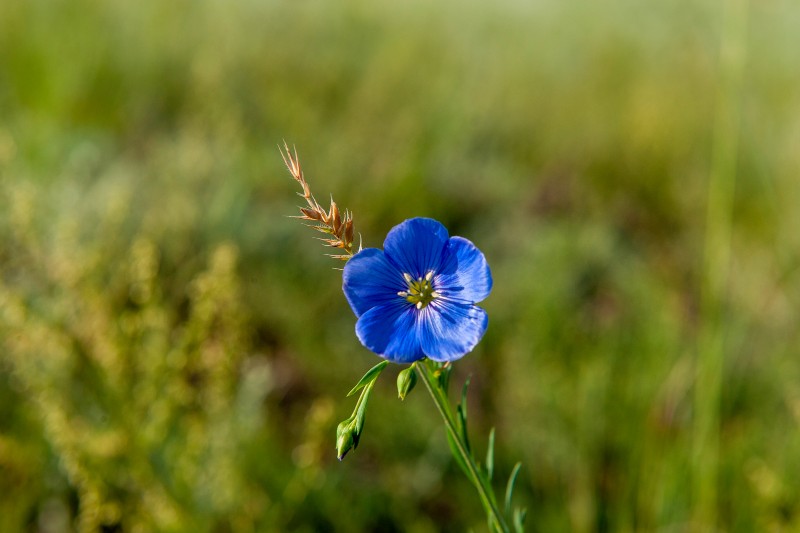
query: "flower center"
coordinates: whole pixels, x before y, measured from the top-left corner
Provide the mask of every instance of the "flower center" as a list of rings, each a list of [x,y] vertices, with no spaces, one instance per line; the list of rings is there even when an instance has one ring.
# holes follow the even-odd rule
[[[408,286],[408,291],[400,291],[397,294],[416,306],[417,309],[421,309],[428,305],[440,295],[433,289],[432,280],[434,272],[430,270],[424,278],[421,277],[415,280],[410,274],[404,272],[403,276]]]

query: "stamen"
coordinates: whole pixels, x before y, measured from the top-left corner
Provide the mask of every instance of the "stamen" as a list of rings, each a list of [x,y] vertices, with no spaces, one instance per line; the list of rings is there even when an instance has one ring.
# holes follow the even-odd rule
[[[397,292],[397,295],[413,305],[419,310],[429,305],[432,301],[441,295],[434,290],[433,278],[434,276],[434,271],[430,269],[424,276],[420,276],[415,279],[408,273],[403,273],[403,277],[407,285],[407,290]]]

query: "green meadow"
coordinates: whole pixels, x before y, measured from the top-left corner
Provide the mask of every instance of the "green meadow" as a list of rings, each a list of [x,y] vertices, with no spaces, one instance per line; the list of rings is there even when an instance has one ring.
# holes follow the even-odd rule
[[[470,433],[478,458],[485,452],[489,430],[496,428],[495,486],[500,499],[515,461],[523,462],[514,502],[526,508],[530,532],[800,531],[800,5],[790,0],[682,0],[577,2],[505,0],[497,2],[201,0],[5,0],[0,3],[0,532],[485,532],[486,522],[476,493],[451,458],[440,417],[421,387],[399,402],[394,381],[401,366],[389,366],[372,392],[364,434],[356,450],[336,461],[335,429],[356,403],[345,394],[377,359],[354,336],[355,318],[341,291],[341,267],[296,219],[299,189],[281,162],[278,144],[295,145],[316,199],[351,210],[364,247],[380,247],[388,230],[411,216],[433,217],[483,250],[493,271],[494,290],[482,306],[489,314],[489,329],[476,350],[454,365],[451,400],[469,376]]]

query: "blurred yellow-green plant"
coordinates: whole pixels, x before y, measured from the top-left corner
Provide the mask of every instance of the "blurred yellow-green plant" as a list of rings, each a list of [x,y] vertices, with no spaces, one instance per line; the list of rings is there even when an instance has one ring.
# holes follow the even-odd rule
[[[304,149],[306,171],[356,213],[364,237],[382,235],[401,219],[427,215],[479,243],[491,264],[496,285],[485,305],[492,322],[478,350],[459,366],[459,381],[473,373],[469,402],[473,432],[484,434],[497,423],[497,477],[507,477],[513,466],[500,458],[523,460],[518,487],[532,531],[685,531],[710,519],[723,531],[791,531],[800,528],[800,334],[797,327],[800,302],[800,104],[799,5],[789,0],[746,4],[745,55],[735,69],[722,56],[725,5],[713,1],[494,2],[331,2],[13,0],[0,2],[0,531],[449,531],[482,530],[483,517],[422,394],[396,400],[392,378],[380,381],[371,399],[369,429],[352,461],[336,462],[331,436],[350,410],[336,401],[374,360],[352,335],[354,320],[324,258],[295,228],[293,191],[274,145],[285,137]],[[728,238],[727,282],[713,293],[714,314],[703,310],[706,252]],[[735,185],[716,196],[729,210],[729,230],[706,232],[710,175],[734,169]],[[695,363],[700,337],[724,339],[707,362],[720,387],[695,395]],[[706,479],[698,453],[695,405],[705,405],[700,428],[712,427],[716,465]],[[739,120],[718,122],[722,86],[731,106]]]

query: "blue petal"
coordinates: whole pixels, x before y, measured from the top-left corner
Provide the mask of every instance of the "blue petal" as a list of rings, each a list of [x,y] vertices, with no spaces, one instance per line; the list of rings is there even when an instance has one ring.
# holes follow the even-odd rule
[[[440,266],[449,235],[445,227],[437,221],[427,218],[414,218],[405,221],[391,229],[384,242],[384,250],[388,258],[404,273],[409,273],[413,278],[423,277],[431,270],[438,270]]]
[[[398,299],[397,292],[408,289],[401,273],[387,259],[383,251],[375,248],[368,248],[359,252],[345,264],[343,275],[343,290],[348,301],[355,314],[359,317],[373,307],[383,305]]]
[[[484,334],[488,324],[488,317],[484,310],[479,307],[440,300],[437,300],[423,309],[420,324],[419,338],[423,352],[430,359],[441,362],[459,359],[473,349],[481,339]]]
[[[398,363],[409,363],[420,359],[424,356],[420,346],[418,331],[418,317],[419,311],[412,305],[398,298],[398,302],[375,307],[364,313],[359,319],[356,325],[356,334],[363,345],[373,352],[390,361]]]
[[[473,243],[466,239],[459,237],[451,237],[448,242],[441,267],[434,279],[434,289],[447,299],[469,304],[480,302],[488,296],[491,290],[493,282],[490,270],[484,255]]]

